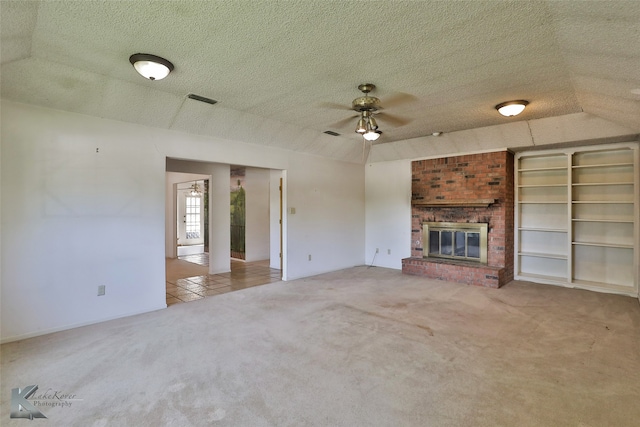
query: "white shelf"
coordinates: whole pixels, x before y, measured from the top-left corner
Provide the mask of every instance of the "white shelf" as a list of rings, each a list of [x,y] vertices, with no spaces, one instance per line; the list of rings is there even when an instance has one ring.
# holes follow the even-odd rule
[[[518,230],[523,231],[547,232],[563,233],[567,233],[568,231],[567,229],[563,229],[545,228],[525,227],[519,227]]]
[[[567,184],[565,183],[563,184],[532,184],[518,185],[519,188],[528,188],[547,187],[567,187]]]
[[[524,272],[521,272],[516,275],[518,279],[522,278],[527,279],[538,279],[544,281],[559,283],[563,283],[567,281],[566,276],[552,276],[548,275],[536,274]]]
[[[603,183],[597,182],[599,183],[573,183],[572,186],[606,186],[627,185],[632,185],[635,183],[631,182],[606,182],[608,183],[602,182]]]
[[[598,168],[613,167],[626,167],[633,166],[633,163],[602,163],[604,164],[584,165],[573,165],[572,168],[575,169]]]
[[[584,280],[576,280],[578,279],[572,281],[572,284],[578,287],[591,290],[595,290],[597,291],[602,289],[602,285],[600,282],[596,282]],[[610,284],[607,289],[615,293],[619,293],[624,295],[635,296],[633,292],[633,285],[618,285]]]
[[[602,219],[591,219],[573,218],[572,221],[575,222],[584,222],[605,223],[616,223],[623,224],[627,223],[632,224],[635,222],[632,220],[624,220]]]
[[[612,248],[627,249],[633,249],[634,247],[633,245],[623,244],[598,243],[596,242],[584,242],[574,241],[571,245],[582,246],[604,247]]]
[[[600,200],[596,201],[583,201],[573,200],[572,203],[575,204],[632,204],[633,206],[634,202],[632,201],[625,201],[627,200],[619,201],[615,200],[611,201],[604,201]]]
[[[534,253],[528,252],[519,252],[518,255],[523,256],[541,258],[546,258],[564,260],[568,260],[568,255],[556,254]]]
[[[562,170],[566,170],[569,168],[562,166],[564,167],[555,167],[535,168],[528,168],[518,169],[518,172],[534,172],[543,171]]]
[[[520,204],[561,204],[566,205],[567,203],[567,201],[519,201]]]

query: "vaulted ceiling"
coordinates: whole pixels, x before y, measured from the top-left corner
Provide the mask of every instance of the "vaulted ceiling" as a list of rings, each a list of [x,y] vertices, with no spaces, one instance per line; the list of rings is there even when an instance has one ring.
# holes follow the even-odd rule
[[[1,1],[1,73],[2,95],[5,99],[145,125],[244,141],[351,160],[359,155],[360,137],[354,133],[356,120],[348,109],[352,100],[362,94],[356,89],[360,83],[376,83],[375,95],[390,105],[384,112],[409,122],[403,126],[380,120],[381,144],[408,140],[438,132],[444,133],[584,112],[640,133],[640,1],[398,1],[301,0],[289,1],[224,0],[216,1]],[[173,62],[175,69],[164,81],[148,81],[136,73],[127,58],[137,52],[157,54]],[[525,99],[531,102],[522,115],[507,119],[496,113],[495,104],[514,99]],[[190,92],[219,101],[214,106],[186,98]],[[342,135],[336,138],[322,133],[328,129]]]

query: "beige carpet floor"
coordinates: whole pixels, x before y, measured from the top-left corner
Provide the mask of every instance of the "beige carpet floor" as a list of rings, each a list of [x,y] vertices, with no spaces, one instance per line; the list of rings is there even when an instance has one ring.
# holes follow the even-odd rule
[[[171,307],[167,309],[2,345],[1,425],[14,426],[508,426],[637,426],[640,420],[640,306],[634,298],[518,282],[493,290],[403,275],[398,270],[358,267],[306,279],[274,283]],[[48,390],[75,395],[69,406],[38,406],[47,420],[9,419],[11,388],[39,385],[38,393]]]

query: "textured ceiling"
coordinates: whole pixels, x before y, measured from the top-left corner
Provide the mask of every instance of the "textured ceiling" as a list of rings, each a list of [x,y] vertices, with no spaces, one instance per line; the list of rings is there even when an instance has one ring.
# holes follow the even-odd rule
[[[379,119],[383,143],[421,137],[437,131],[450,132],[508,123],[585,112],[640,132],[640,93],[640,57],[640,1],[346,1],[253,1],[59,1],[45,2],[1,0],[1,74],[2,98],[75,112],[199,134],[211,135],[347,159],[359,156],[355,120],[344,122],[354,112],[326,107],[330,104],[350,105],[360,83],[371,82],[379,87],[373,94],[384,101],[407,93],[413,100],[384,110],[411,123],[396,127]],[[153,82],[142,79],[128,62],[129,55],[139,52],[156,54],[172,61],[176,68],[165,80]],[[498,115],[493,106],[511,99],[528,99],[530,104],[522,115],[508,119]],[[185,98],[189,92],[218,100],[215,107]],[[343,134],[338,138],[321,134],[328,129]]]

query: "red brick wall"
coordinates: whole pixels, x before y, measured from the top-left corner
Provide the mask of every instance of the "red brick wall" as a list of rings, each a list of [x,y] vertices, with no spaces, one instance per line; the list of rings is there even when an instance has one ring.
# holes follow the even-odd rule
[[[433,271],[438,270],[437,279],[462,281],[464,274],[474,277],[464,282],[496,287],[513,280],[514,218],[514,162],[512,153],[506,151],[416,161],[412,162],[412,199],[416,201],[425,200],[453,201],[466,200],[495,199],[496,202],[487,207],[429,207],[412,205],[412,234],[411,263],[403,261],[403,272],[434,277]],[[489,223],[487,266],[478,265],[474,268],[498,267],[494,276],[500,278],[498,286],[493,285],[494,279],[487,277],[486,284],[480,283],[481,272],[469,273],[469,263],[439,262],[437,266],[423,264],[432,262],[433,258],[418,262],[423,256],[422,223],[427,221],[438,222],[456,222]],[[422,271],[418,271],[420,265],[424,265]]]

